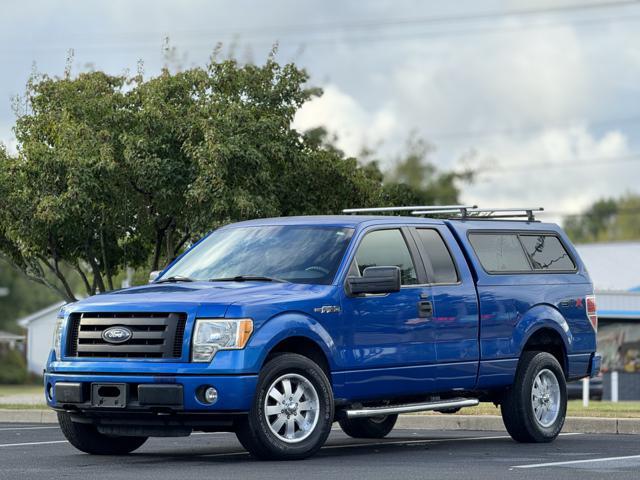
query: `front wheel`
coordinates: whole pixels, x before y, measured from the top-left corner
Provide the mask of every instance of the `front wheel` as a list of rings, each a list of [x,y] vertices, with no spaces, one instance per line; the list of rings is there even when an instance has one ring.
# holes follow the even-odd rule
[[[503,421],[508,432],[514,440],[527,443],[543,443],[553,441],[559,434],[564,424],[567,406],[566,382],[563,370],[555,357],[546,352],[524,352],[519,363],[514,384],[510,390],[506,393],[501,405],[501,410]]]
[[[95,426],[87,424],[73,422],[70,415],[65,412],[59,412],[57,416],[60,427],[65,437],[74,447],[83,452],[96,455],[122,455],[130,453],[144,444],[148,437],[124,436],[115,436],[105,435],[98,432]]]
[[[281,354],[267,363],[260,375],[254,402],[247,416],[236,424],[236,435],[243,446],[254,456],[261,459],[293,460],[305,458],[313,454],[322,447],[331,430],[334,413],[333,396],[330,383],[324,371],[315,363],[306,357],[296,354]]]

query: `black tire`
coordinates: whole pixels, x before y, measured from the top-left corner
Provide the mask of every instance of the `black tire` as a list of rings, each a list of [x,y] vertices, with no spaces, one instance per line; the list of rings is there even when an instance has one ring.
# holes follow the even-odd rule
[[[398,417],[397,413],[378,417],[362,418],[349,419],[345,418],[339,419],[339,424],[344,433],[354,438],[371,438],[378,439],[383,438],[389,434],[395,426]]]
[[[74,447],[83,452],[96,455],[124,455],[132,452],[144,444],[148,437],[120,436],[115,436],[105,435],[98,432],[94,425],[72,422],[70,414],[60,412],[57,414],[60,427],[65,437]]]
[[[334,406],[332,388],[326,374],[321,367],[306,357],[296,354],[287,353],[276,356],[264,366],[259,376],[257,388],[252,407],[247,416],[237,422],[235,428],[237,437],[240,442],[251,455],[259,459],[290,460],[302,459],[310,456],[317,452],[324,444],[330,432],[334,415]],[[315,390],[318,399],[317,412],[317,422],[307,437],[295,443],[288,443],[273,433],[265,415],[265,401],[267,397],[269,387],[284,375],[299,375],[309,382]]]
[[[460,411],[462,409],[460,408],[450,408],[448,409],[444,409],[434,410],[437,412],[443,414],[454,414]]]
[[[505,395],[501,403],[501,413],[505,427],[514,440],[525,443],[547,443],[553,441],[559,434],[564,424],[566,414],[567,402],[566,381],[562,368],[554,356],[545,352],[527,351],[522,354],[517,369],[514,385]],[[534,381],[540,372],[546,370],[551,371],[557,380],[560,397],[557,416],[551,424],[544,426],[538,420],[535,415],[532,399],[532,393]]]

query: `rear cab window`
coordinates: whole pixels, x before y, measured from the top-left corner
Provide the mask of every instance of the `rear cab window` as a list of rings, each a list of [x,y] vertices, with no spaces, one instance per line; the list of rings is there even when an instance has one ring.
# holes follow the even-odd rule
[[[427,257],[425,261],[429,263],[431,268],[429,274],[431,283],[438,284],[454,284],[459,281],[458,274],[454,261],[449,250],[440,234],[437,230],[428,228],[415,228],[419,242],[422,244],[423,250]]]
[[[468,238],[483,268],[489,273],[573,273],[577,270],[575,263],[559,238],[555,233],[529,231],[525,232],[496,232],[470,232]]]

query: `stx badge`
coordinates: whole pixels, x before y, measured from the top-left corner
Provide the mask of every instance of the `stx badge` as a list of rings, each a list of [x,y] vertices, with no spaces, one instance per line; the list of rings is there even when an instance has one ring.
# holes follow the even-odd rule
[[[340,306],[331,305],[327,305],[327,306],[318,307],[314,308],[314,312],[323,314],[334,313],[340,313],[341,309]]]

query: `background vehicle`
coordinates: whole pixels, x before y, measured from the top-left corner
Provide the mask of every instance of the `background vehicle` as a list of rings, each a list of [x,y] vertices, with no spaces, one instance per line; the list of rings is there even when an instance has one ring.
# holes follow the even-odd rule
[[[349,436],[380,439],[391,431],[399,413],[426,410],[447,411],[487,401],[501,404],[504,422],[513,439],[523,442],[551,442],[561,430],[566,412],[566,381],[598,373],[600,358],[595,352],[595,300],[590,279],[574,248],[557,225],[535,222],[533,210],[501,211],[464,207],[403,207],[379,210],[416,210],[450,219],[388,216],[341,216],[264,219],[230,225],[213,232],[166,269],[153,284],[96,296],[63,308],[45,380],[49,405],[58,410],[62,430],[74,446],[88,453],[129,453],[151,436],[189,435],[193,430],[234,431],[243,445],[256,457],[292,459],[307,457],[321,448],[335,420]]]
[[[589,398],[593,400],[602,400],[604,391],[602,373],[590,379],[589,386]],[[583,395],[583,383],[579,380],[578,380],[567,383],[567,395],[568,399],[582,399]]]

